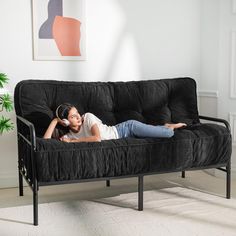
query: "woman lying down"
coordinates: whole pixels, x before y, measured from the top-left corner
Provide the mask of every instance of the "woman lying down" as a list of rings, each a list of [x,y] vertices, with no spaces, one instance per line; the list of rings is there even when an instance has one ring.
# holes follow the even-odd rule
[[[183,127],[187,125],[185,123],[181,123],[171,124],[167,123],[164,125],[150,125],[134,120],[128,120],[124,122],[118,124],[114,126],[110,126],[103,124],[101,120],[93,114],[88,112],[81,116],[75,106],[71,104],[67,103],[63,103],[57,107],[56,112],[56,117],[51,122],[45,133],[43,138],[47,139],[51,138],[55,128],[58,123],[64,127],[68,126],[69,132],[61,137],[60,136],[60,140],[64,142],[99,142],[103,140],[115,139],[131,137],[148,138],[171,138],[174,134],[174,130]]]

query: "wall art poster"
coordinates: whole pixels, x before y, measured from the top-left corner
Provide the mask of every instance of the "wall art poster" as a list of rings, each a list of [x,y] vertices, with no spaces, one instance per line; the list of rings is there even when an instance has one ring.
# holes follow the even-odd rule
[[[34,60],[85,60],[86,55],[85,22],[85,0],[32,0],[33,30],[34,52]]]

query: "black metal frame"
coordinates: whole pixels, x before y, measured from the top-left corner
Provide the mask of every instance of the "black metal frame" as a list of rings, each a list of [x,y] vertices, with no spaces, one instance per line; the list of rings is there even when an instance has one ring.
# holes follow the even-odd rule
[[[226,166],[222,166],[226,168],[219,167],[216,169],[226,172],[226,195],[227,199],[230,199],[231,191],[231,155],[227,164],[226,162]],[[211,117],[205,116],[199,116],[200,119],[212,121],[222,123],[224,124],[230,133],[231,133],[231,131],[230,124],[226,120],[218,118]]]
[[[24,118],[19,116],[16,116],[17,120],[17,125],[18,127],[18,122],[22,122],[23,123],[29,128],[30,134],[30,140],[27,139],[23,133],[19,132],[19,129],[17,132],[18,141],[21,138],[30,146],[31,156],[32,177],[32,179],[29,178],[26,171],[24,166],[23,159],[20,155],[19,150],[19,146],[18,147],[18,159],[19,179],[19,195],[23,197],[23,177],[30,187],[33,192],[33,209],[34,225],[38,225],[38,189],[39,191],[38,182],[36,176],[36,167],[35,162],[36,140],[35,129],[33,124]],[[19,141],[18,142],[18,146],[19,142]]]
[[[38,196],[39,186],[43,186],[63,184],[67,184],[84,182],[101,181],[106,180],[106,186],[109,187],[110,185],[110,180],[115,179],[135,177],[138,177],[138,210],[141,211],[143,210],[143,184],[145,175],[150,175],[177,172],[180,170],[176,171],[154,172],[131,175],[112,177],[95,178],[91,179],[71,180],[67,181],[45,182],[38,182],[37,177],[35,160],[36,146],[36,138],[34,125],[23,117],[17,115],[17,127],[19,122],[21,122],[28,127],[30,135],[29,139],[22,133],[18,129],[17,133],[18,141],[18,160],[19,182],[19,195],[23,197],[23,177],[33,192],[33,224],[38,226]],[[186,169],[182,170],[182,178],[185,178],[185,171],[194,170],[198,170],[214,168],[218,169],[227,173],[226,184],[226,196],[228,200],[230,198],[231,186],[231,157],[229,162],[224,164],[208,166],[206,167],[198,167]],[[19,139],[23,139],[26,144],[30,146],[32,173],[32,179],[28,177],[27,171],[24,164],[24,158],[20,157],[19,148]],[[216,122],[224,123],[227,129],[230,131],[230,127],[229,123],[225,120],[216,118],[203,116],[199,116],[200,119],[208,120]]]

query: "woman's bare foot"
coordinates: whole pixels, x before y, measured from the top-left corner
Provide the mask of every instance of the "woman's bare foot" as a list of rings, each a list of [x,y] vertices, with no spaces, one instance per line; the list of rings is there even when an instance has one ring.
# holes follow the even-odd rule
[[[184,123],[180,123],[172,124],[166,123],[165,126],[169,128],[176,129],[186,126],[188,125]]]

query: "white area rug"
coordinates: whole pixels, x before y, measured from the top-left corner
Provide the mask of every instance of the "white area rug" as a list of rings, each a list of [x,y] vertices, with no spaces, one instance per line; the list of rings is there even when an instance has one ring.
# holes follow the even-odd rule
[[[24,236],[39,235],[52,236],[56,235],[81,236],[139,236],[167,236],[171,235],[192,236],[211,236],[226,235],[224,236],[236,235],[236,199],[229,199],[181,187],[174,187],[148,191],[144,191],[144,211],[141,212],[137,210],[138,198],[137,200],[138,193],[133,193],[123,194],[113,197],[91,200],[68,201],[39,204],[39,226],[32,226],[32,206],[23,206],[0,209],[0,236]]]

